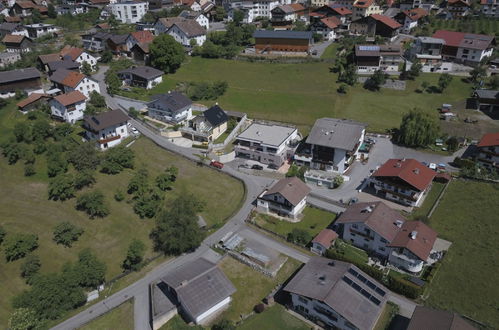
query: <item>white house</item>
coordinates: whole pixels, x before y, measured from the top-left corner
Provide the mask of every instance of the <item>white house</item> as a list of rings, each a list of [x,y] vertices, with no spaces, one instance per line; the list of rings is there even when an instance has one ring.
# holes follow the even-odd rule
[[[490,133],[484,135],[480,141],[477,146],[478,150],[477,157],[476,156],[477,161],[485,167],[491,170],[495,170],[499,171],[499,133]],[[495,92],[496,95],[499,94],[499,91],[484,91],[487,92]],[[480,94],[485,94],[483,90]],[[496,103],[497,101],[497,96],[496,97]]]
[[[338,35],[337,33],[342,23],[340,19],[334,15],[330,17],[326,17],[319,20],[311,25],[311,30],[315,33],[320,34],[326,40],[335,40]]]
[[[137,2],[129,0],[123,0],[123,1],[111,4],[108,7],[113,15],[120,21],[125,24],[134,24],[140,22],[144,16],[148,11],[148,2]]]
[[[280,2],[276,0],[237,0],[229,3],[231,7],[228,12],[228,19],[233,20],[234,11],[238,10],[244,12],[244,16],[243,23],[251,23],[258,17],[266,18],[271,19],[271,11],[276,7],[280,5]]]
[[[196,11],[189,11],[185,10],[180,13],[178,17],[181,17],[187,19],[192,19],[196,21],[196,22],[207,30],[209,29],[209,20],[203,13]]]
[[[206,29],[201,26],[197,21],[193,20],[185,20],[176,22],[168,29],[166,33],[172,36],[175,40],[181,44],[186,47],[191,46],[191,42],[195,42],[195,45],[202,46],[206,40]]]
[[[396,15],[395,18],[402,26],[402,32],[408,34],[412,30],[418,26],[418,22],[420,22],[422,18],[427,16],[428,12],[422,8],[414,8],[407,10],[403,11]]]
[[[257,210],[264,213],[273,213],[278,215],[297,219],[300,215],[306,205],[306,199],[311,190],[303,181],[296,177],[291,177],[289,178],[281,179],[271,187],[260,194],[257,199]]]
[[[357,158],[359,149],[364,139],[366,124],[350,120],[343,119],[321,118],[316,121],[305,143],[295,153],[294,159],[298,164],[307,166],[312,169],[343,174]]]
[[[320,324],[322,328],[347,330],[368,329],[374,329],[382,313],[390,293],[385,287],[353,265],[349,263],[333,260],[321,257],[310,257],[309,261],[298,271],[283,289],[290,294],[293,310],[307,318]]]
[[[481,62],[484,58],[491,57],[496,43],[495,37],[492,35],[485,35],[451,31],[445,30],[438,30],[434,33],[433,38],[443,39],[445,42],[442,53],[444,60],[450,60],[467,64],[476,65]]]
[[[162,79],[164,72],[148,66],[140,66],[122,70],[118,72],[118,77],[123,80],[123,83],[130,86],[141,87],[148,89],[150,89],[162,82]]]
[[[100,149],[103,150],[113,147],[121,143],[126,138],[129,136],[127,124],[129,119],[127,115],[120,110],[113,110],[94,115],[84,117],[84,127],[86,131],[86,136],[88,140],[95,141]]]
[[[192,101],[181,93],[175,91],[171,92],[154,96],[152,101],[147,104],[149,116],[155,119],[170,123],[179,124],[187,121],[192,118]]]
[[[65,69],[57,69],[49,78],[53,83],[55,87],[60,89],[66,93],[71,92],[69,91],[77,90],[84,94],[88,98],[93,91],[100,93],[100,89],[98,81],[81,73],[67,70]]]
[[[325,229],[324,229],[313,239],[311,243],[312,243],[310,250],[315,253],[319,255],[324,255],[329,248],[331,248],[331,247],[335,240],[338,236],[338,234],[334,231],[331,229],[327,228]]]
[[[83,49],[82,48],[74,47],[66,45],[60,52],[60,56],[64,59],[64,58],[68,57],[73,61],[79,63],[81,69],[81,64],[82,66],[84,62],[86,62],[90,65],[92,69],[95,69],[97,64],[97,57],[96,57]]]
[[[215,141],[219,137],[227,130],[229,117],[227,115],[225,111],[216,104],[203,112],[203,113],[188,121],[188,125],[182,128],[181,131],[183,135],[197,141],[206,142]]]
[[[481,11],[484,16],[499,18],[499,2],[496,0],[481,0],[480,3],[481,7]]]
[[[86,97],[81,92],[77,91],[72,91],[67,93],[59,95],[50,100],[49,103],[51,110],[51,115],[54,117],[69,123],[73,124],[84,117],[84,112],[86,109]]]
[[[37,23],[35,24],[24,25],[27,31],[30,38],[38,38],[42,36],[51,34],[53,35],[59,31],[59,28],[52,24]]]
[[[389,45],[355,45],[355,60],[358,74],[371,74],[379,70],[380,70],[388,74],[393,73],[397,73],[399,70],[399,66],[402,61],[402,53],[400,45],[391,44]]]

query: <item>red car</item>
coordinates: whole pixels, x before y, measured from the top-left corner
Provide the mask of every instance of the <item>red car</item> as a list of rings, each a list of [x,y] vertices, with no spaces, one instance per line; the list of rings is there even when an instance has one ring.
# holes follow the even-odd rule
[[[212,162],[211,160],[210,166],[217,167],[215,168],[222,169],[224,165],[224,164],[220,162],[213,160]]]

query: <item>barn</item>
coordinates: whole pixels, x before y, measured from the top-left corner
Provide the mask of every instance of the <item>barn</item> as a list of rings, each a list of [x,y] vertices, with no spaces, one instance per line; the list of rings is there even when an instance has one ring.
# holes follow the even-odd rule
[[[278,30],[276,31],[258,30],[253,33],[255,40],[255,51],[260,54],[274,52],[308,52],[312,43],[312,32],[308,31],[300,31]]]

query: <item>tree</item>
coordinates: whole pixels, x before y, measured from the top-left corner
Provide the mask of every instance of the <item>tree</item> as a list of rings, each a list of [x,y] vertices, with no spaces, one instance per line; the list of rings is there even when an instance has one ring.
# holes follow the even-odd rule
[[[66,172],[68,168],[67,164],[67,160],[62,152],[56,152],[52,153],[47,154],[47,173],[49,177],[54,177],[58,175]]]
[[[179,197],[174,200],[172,206],[168,209],[162,211],[158,216],[156,220],[156,226],[151,233],[156,250],[161,251],[166,254],[178,255],[185,252],[193,249],[199,246],[203,238],[203,235],[197,223],[197,213],[202,210],[203,204],[192,195],[187,193],[182,193]]]
[[[311,234],[307,231],[303,229],[297,228],[295,228],[288,234],[287,239],[288,241],[297,244],[305,246],[305,245],[309,243],[312,238]]]
[[[89,192],[83,194],[77,198],[76,207],[77,210],[85,211],[89,216],[90,218],[101,217],[101,218],[106,216],[109,214],[109,210],[105,202],[104,195],[98,190],[93,191]]]
[[[471,72],[470,70],[470,81],[476,84],[483,80],[486,75],[486,71],[485,67],[480,65],[480,66],[475,67]]]
[[[40,23],[42,20],[41,15],[39,10],[35,8],[35,9],[32,10],[31,19],[32,22],[35,23]]]
[[[87,187],[93,185],[96,181],[96,180],[93,174],[94,173],[89,170],[85,170],[75,174],[74,181],[74,187],[78,190],[82,189],[83,187]]]
[[[92,106],[93,105],[98,108],[106,108],[106,102],[104,96],[103,96],[95,91],[92,91],[90,94],[90,98],[89,102]]]
[[[24,175],[28,177],[33,175],[37,173],[36,172],[34,165],[31,163],[27,163],[29,164],[25,164],[24,171]]]
[[[77,272],[79,278],[78,285],[85,287],[95,287],[103,283],[105,279],[106,265],[98,259],[95,255],[89,248],[82,250],[79,254],[79,259],[73,270]]]
[[[109,174],[116,174],[121,172],[125,168],[133,168],[134,159],[134,155],[132,150],[123,146],[118,146],[111,149],[106,152],[104,160],[102,163],[102,172]]]
[[[230,321],[226,319],[222,319],[211,327],[211,330],[235,330],[236,328],[234,324]]]
[[[55,200],[59,200],[63,201],[74,197],[74,185],[73,187],[74,182],[72,176],[68,174],[61,174],[49,181],[48,191],[49,199]]]
[[[61,140],[71,135],[73,131],[74,130],[72,125],[68,123],[61,123],[54,128],[53,133],[55,139],[57,140]]]
[[[381,70],[378,70],[374,72],[374,73],[370,78],[366,80],[364,84],[364,88],[365,88],[372,91],[379,91],[379,90],[384,83],[385,83],[388,75]]]
[[[66,247],[71,247],[72,243],[78,240],[80,236],[84,233],[83,229],[67,221],[62,222],[55,226],[53,234],[53,240],[58,244],[64,245]]]
[[[13,261],[24,257],[30,252],[34,250],[38,247],[38,236],[31,234],[25,234],[17,233],[7,236],[4,245],[4,250],[5,256],[7,261]]]
[[[112,95],[116,93],[122,85],[122,81],[119,78],[115,72],[111,72],[105,76],[105,84],[106,82],[108,92]]]
[[[3,144],[2,145],[2,153],[7,159],[9,164],[11,165],[17,163],[17,162],[22,156],[22,149],[19,143],[11,142],[7,142]]]
[[[15,137],[17,142],[23,142],[29,143],[32,141],[31,130],[31,125],[28,124],[30,123],[24,122],[19,122],[15,124],[13,131],[13,133]]]
[[[342,84],[338,87],[337,92],[341,94],[346,94],[348,90],[348,85],[344,84]]]
[[[179,68],[181,64],[185,59],[185,53],[182,45],[176,41],[173,37],[167,34],[162,34],[157,37],[153,41],[150,46],[150,51],[151,63],[155,68],[159,69],[168,73],[173,73]]]
[[[31,284],[34,276],[38,274],[41,267],[41,262],[39,257],[34,255],[29,255],[21,266],[21,276],[26,279],[26,283]]]
[[[430,86],[429,82],[425,81],[424,80],[421,84],[421,88],[422,92],[426,91],[429,86]]]
[[[6,235],[6,233],[5,229],[1,226],[0,227],[0,245],[2,244]]]
[[[55,19],[57,17],[57,13],[55,9],[54,4],[53,6],[50,2],[48,5],[48,10],[47,14],[49,18]]]
[[[214,17],[215,21],[223,21],[223,20],[226,16],[227,15],[225,10],[223,6],[217,6],[216,9],[215,15]]]
[[[146,217],[151,218],[155,216],[158,209],[163,198],[163,195],[156,189],[152,188],[147,190],[140,194],[136,195],[135,203],[133,208],[135,213],[142,218]]]
[[[499,75],[495,75],[491,76],[489,81],[488,84],[489,88],[494,90],[499,89]],[[1,104],[0,106],[1,108]]]
[[[89,142],[76,145],[69,153],[69,160],[75,168],[76,170],[80,171],[91,170],[95,170],[101,162],[101,154],[98,152],[93,144]]]
[[[138,239],[134,239],[130,244],[128,249],[127,254],[122,266],[126,270],[131,270],[135,271],[140,269],[143,265],[143,260],[145,252],[146,247],[144,243]]]
[[[162,173],[157,176],[155,180],[156,184],[160,190],[164,191],[169,190],[171,189],[172,183],[172,182],[169,175],[166,173]]]
[[[459,142],[457,138],[453,136],[446,141],[447,147],[448,150],[452,152],[456,151],[459,147]]]
[[[133,177],[131,178],[127,188],[127,193],[132,194],[137,193],[137,195],[142,195],[146,190],[148,186],[148,173],[147,169],[143,168],[139,168],[135,173]]]
[[[433,116],[419,109],[415,108],[405,115],[402,119],[397,138],[399,143],[412,147],[424,147],[434,142],[439,133],[439,127],[438,123]]]
[[[37,314],[34,310],[27,308],[19,308],[14,311],[9,320],[9,324],[8,328],[11,330],[34,330],[38,326],[40,322]]]
[[[357,81],[357,75],[355,66],[353,64],[349,64],[343,72],[340,72],[338,79],[341,82],[343,82],[351,86],[355,85]]]
[[[339,175],[338,175],[334,177],[333,182],[335,188],[337,188],[343,184],[344,180],[343,176]]]
[[[440,92],[441,93],[446,89],[451,82],[453,78],[452,76],[447,73],[443,73],[439,78],[438,84]]]
[[[113,55],[111,51],[109,50],[105,50],[102,54],[100,58],[100,62],[104,63],[108,63],[112,61],[113,57]]]
[[[49,122],[44,118],[38,118],[34,123],[32,129],[32,136],[33,140],[43,140],[51,136],[52,134],[52,128]]]
[[[85,74],[85,75],[89,76],[91,75],[93,70],[92,69],[91,65],[86,61],[84,61],[81,66],[81,73]]]
[[[413,80],[417,77],[418,77],[422,70],[422,66],[420,62],[419,64],[419,61],[415,61],[411,66],[410,70],[408,71],[407,78]]]
[[[244,18],[244,12],[243,12],[240,10],[234,10],[233,13],[233,20],[234,24],[238,26],[241,25],[242,22]]]

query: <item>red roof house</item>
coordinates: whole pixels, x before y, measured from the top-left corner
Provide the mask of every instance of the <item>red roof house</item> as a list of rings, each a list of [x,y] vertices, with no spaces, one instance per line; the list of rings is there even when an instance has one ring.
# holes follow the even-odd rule
[[[480,148],[480,147],[484,147],[499,146],[499,132],[495,133],[493,133],[485,134],[480,141],[477,146]]]
[[[338,234],[334,231],[330,229],[326,228],[321,231],[312,241],[311,251],[319,254],[323,256],[326,251],[326,250],[330,248],[336,238],[338,238]]]
[[[406,249],[423,261],[427,260],[432,250],[437,237],[437,233],[423,222],[417,221],[406,221],[402,226],[400,231],[399,231],[394,239],[388,246],[395,248],[401,248]]]

